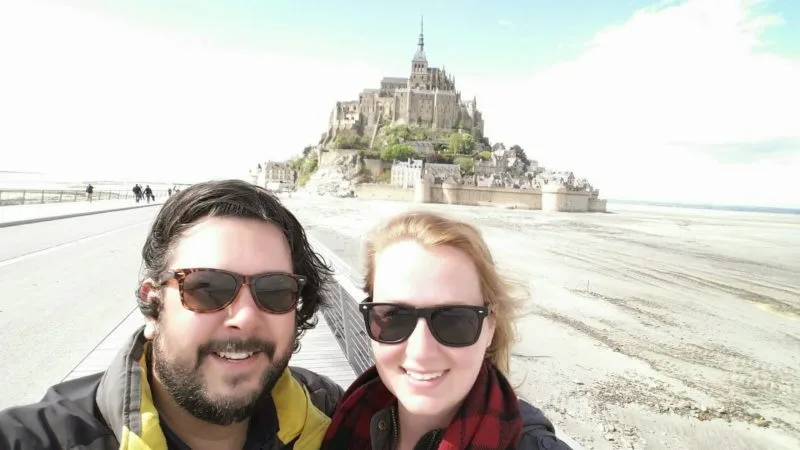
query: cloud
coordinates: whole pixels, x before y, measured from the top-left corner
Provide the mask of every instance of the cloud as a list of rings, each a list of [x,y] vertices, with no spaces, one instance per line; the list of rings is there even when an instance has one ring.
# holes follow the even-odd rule
[[[379,80],[380,73],[362,62],[313,60],[262,51],[250,51],[211,42],[198,36],[143,27],[69,8],[33,2],[0,2],[0,100],[0,147],[4,154],[3,168],[107,177],[140,177],[186,180],[244,175],[258,160],[283,158],[299,153],[304,145],[316,142],[324,130],[335,100],[355,97],[360,89]]]
[[[780,17],[761,13],[757,2],[691,0],[677,4],[662,4],[638,11],[626,23],[600,32],[585,48],[580,57],[549,68],[525,79],[499,81],[461,78],[459,82],[478,94],[478,105],[483,109],[490,138],[520,144],[545,167],[572,168],[588,177],[609,197],[774,205],[800,205],[793,181],[800,169],[800,131],[794,111],[800,102],[800,61],[781,56],[764,45],[762,36],[768,27],[781,25]]]
[[[497,22],[499,26],[504,27],[510,28],[514,26],[514,24],[510,21],[502,19],[499,19]]]

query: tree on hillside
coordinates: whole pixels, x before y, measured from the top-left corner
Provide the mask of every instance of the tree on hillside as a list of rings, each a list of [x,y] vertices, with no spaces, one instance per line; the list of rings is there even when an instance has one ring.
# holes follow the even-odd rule
[[[453,155],[448,153],[432,152],[426,156],[426,162],[428,163],[445,164],[449,164],[453,163]]]
[[[486,150],[479,152],[476,156],[477,159],[485,161],[490,161],[492,158],[491,152],[489,150]]]
[[[415,152],[414,148],[407,144],[399,143],[398,144],[390,145],[381,150],[380,156],[383,161],[404,161],[415,156]]]
[[[409,140],[414,141],[423,141],[429,139],[429,136],[424,128],[419,128],[415,127],[415,128],[410,129],[410,133]]]
[[[386,130],[385,135],[384,142],[387,147],[392,145],[399,144],[405,142],[409,139],[411,133],[407,125],[398,125],[397,126],[391,127]]]
[[[448,152],[450,153],[462,155],[467,155],[471,153],[474,147],[474,140],[471,134],[459,133],[457,132],[450,135],[448,145]]]
[[[517,145],[513,145],[509,150],[522,162],[523,166],[523,170],[527,171],[530,165],[530,161],[529,161],[524,149]]]
[[[364,149],[368,147],[368,140],[362,137],[350,130],[342,130],[337,133],[336,137],[334,140],[334,144],[337,149]]]
[[[463,156],[461,157],[457,157],[454,162],[460,166],[462,176],[471,175],[474,171],[474,161],[472,158]]]

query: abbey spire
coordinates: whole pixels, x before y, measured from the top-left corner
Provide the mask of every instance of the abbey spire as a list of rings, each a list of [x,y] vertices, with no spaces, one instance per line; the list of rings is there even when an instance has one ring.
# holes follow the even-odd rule
[[[421,16],[420,28],[420,32],[418,42],[418,47],[414,57],[413,61],[418,62],[422,62],[424,61],[427,66],[427,61],[424,50],[424,17]]]

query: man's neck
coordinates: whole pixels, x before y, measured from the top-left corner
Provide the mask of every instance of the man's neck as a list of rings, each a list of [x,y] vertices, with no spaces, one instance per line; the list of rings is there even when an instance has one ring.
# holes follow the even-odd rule
[[[226,426],[214,425],[196,418],[177,404],[156,378],[152,376],[151,389],[153,393],[153,399],[160,417],[169,427],[172,432],[191,449],[205,450],[203,449],[240,450],[244,448],[247,438],[249,420]]]

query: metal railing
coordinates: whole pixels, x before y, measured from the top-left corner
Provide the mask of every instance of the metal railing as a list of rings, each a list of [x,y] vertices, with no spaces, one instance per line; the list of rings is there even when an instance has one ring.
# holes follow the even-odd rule
[[[76,189],[72,190],[67,189],[59,190],[36,189],[24,190],[0,189],[0,206],[38,204],[72,202],[88,202],[88,196],[85,191]],[[92,195],[92,201],[113,200],[134,199],[134,195],[132,191],[128,190],[117,190],[103,191],[95,190]],[[154,196],[158,199],[167,196],[167,191],[160,191],[153,191]]]
[[[358,304],[366,295],[358,286],[358,275],[352,268],[331,251],[313,237],[308,236],[309,240],[314,248],[331,266],[334,272],[332,281],[326,288],[330,302],[329,306],[321,310],[331,330],[335,336],[347,360],[358,376],[373,364],[372,352],[369,339],[366,333],[363,317],[358,308]]]

